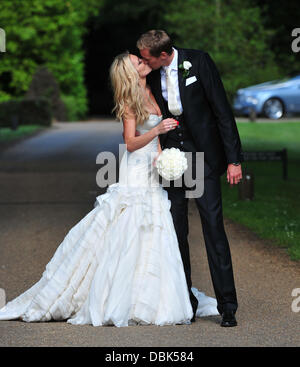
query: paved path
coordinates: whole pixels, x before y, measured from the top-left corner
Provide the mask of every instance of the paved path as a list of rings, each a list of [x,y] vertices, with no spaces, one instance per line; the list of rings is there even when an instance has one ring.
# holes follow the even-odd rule
[[[296,117],[284,117],[280,119],[270,119],[262,117],[258,117],[253,123],[277,123],[292,122],[299,123],[300,121],[300,116]],[[251,120],[249,118],[245,117],[235,117],[236,121],[241,122],[251,122]]]
[[[95,198],[102,191],[96,186],[95,175],[99,167],[95,163],[96,154],[102,150],[110,150],[116,153],[116,146],[122,142],[121,127],[118,123],[106,121],[99,123],[95,121],[86,123],[56,123],[53,128],[23,141],[0,154],[0,287],[5,288],[7,300],[12,299],[38,281],[46,265],[70,228],[92,209]],[[226,219],[225,226],[230,242],[239,301],[239,308],[237,314],[238,328],[220,328],[220,316],[197,319],[195,324],[158,327],[152,326],[120,328],[112,327],[74,326],[64,322],[26,323],[19,321],[0,321],[0,346],[152,346],[156,347],[235,346],[299,346],[300,313],[292,312],[291,306],[293,299],[291,293],[294,288],[300,288],[300,271],[299,262],[292,262],[283,250],[268,245],[247,229]],[[191,254],[192,260],[193,284],[210,296],[214,296],[212,288],[202,236],[201,223],[192,200],[189,209]]]

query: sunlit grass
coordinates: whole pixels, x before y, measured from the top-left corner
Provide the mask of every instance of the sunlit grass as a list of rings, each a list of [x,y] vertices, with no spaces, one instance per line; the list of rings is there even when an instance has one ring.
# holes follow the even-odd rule
[[[259,150],[280,150],[287,147],[288,155],[288,180],[282,180],[282,162],[243,162],[243,173],[247,169],[254,174],[254,201],[242,201],[238,199],[238,186],[231,188],[226,181],[226,173],[222,178],[223,204],[224,215],[247,226],[262,238],[270,239],[276,245],[285,247],[293,260],[300,260],[300,169],[300,123],[237,123],[244,151]]]
[[[41,129],[42,129],[46,128],[40,125],[20,125],[18,129],[14,130],[13,130],[9,128],[0,128],[0,144],[2,143],[6,143],[15,141],[19,139],[32,134]]]

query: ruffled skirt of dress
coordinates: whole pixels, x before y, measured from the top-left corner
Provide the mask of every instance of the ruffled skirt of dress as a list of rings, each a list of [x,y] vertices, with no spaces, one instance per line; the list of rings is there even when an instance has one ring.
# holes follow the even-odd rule
[[[157,142],[153,141],[145,147],[131,153],[125,152],[120,165],[120,182],[109,186],[106,193],[98,196],[94,208],[69,231],[48,264],[40,280],[33,286],[0,310],[0,320],[19,319],[29,322],[35,321],[64,320],[73,324],[111,325],[124,326],[139,323],[161,325],[189,323],[193,315],[176,234],[170,210],[171,203],[167,193],[155,179],[150,183],[153,172],[150,155],[153,151],[157,151]],[[216,300],[201,293],[197,289],[192,288],[199,302],[196,316],[218,315]]]
[[[105,194],[98,196],[95,207],[69,231],[48,264],[40,280],[29,289],[13,300],[0,310],[0,320],[21,319],[27,322],[57,320],[65,320],[72,324],[91,324],[95,326],[106,325],[126,326],[137,323],[161,325],[190,323],[192,312],[184,272],[170,210],[170,204],[166,191],[159,187],[138,189],[124,186],[116,183],[109,186]],[[215,299],[208,297],[194,289],[197,297],[200,301],[198,316],[218,314]]]

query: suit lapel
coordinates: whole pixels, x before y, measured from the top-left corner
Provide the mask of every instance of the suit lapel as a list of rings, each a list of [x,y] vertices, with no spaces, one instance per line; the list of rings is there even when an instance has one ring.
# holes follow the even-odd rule
[[[166,111],[162,94],[161,83],[161,78],[160,69],[153,71],[153,89],[152,91],[159,106],[162,114],[164,116],[166,116]]]
[[[161,76],[160,69],[151,72],[151,84],[152,92],[156,100],[156,101],[160,108],[163,118],[163,119],[168,117],[167,112],[162,94],[161,81]],[[159,136],[161,145],[163,149],[163,143],[166,138],[166,134],[160,134]]]
[[[186,59],[186,57],[185,53],[183,49],[177,49],[178,51],[178,82],[180,97],[183,108],[184,110],[185,98],[184,100],[185,88],[185,80],[183,77],[183,70],[179,69],[179,65],[183,63]]]

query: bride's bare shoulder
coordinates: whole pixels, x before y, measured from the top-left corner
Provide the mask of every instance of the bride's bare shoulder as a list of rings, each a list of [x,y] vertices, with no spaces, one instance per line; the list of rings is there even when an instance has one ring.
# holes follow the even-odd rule
[[[124,113],[123,118],[126,119],[135,119],[135,115],[134,112],[130,106],[126,105],[124,107]]]

